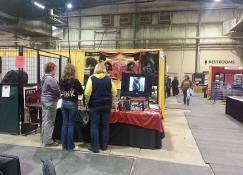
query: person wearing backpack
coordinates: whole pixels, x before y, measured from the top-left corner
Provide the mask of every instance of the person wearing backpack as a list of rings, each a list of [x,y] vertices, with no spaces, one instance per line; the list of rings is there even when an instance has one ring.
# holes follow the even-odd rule
[[[185,75],[185,79],[182,81],[181,85],[181,89],[183,92],[183,96],[184,96],[183,100],[185,105],[187,104],[187,90],[190,88],[192,88],[192,82],[190,80],[188,75]]]
[[[61,106],[63,122],[61,135],[62,145],[63,150],[71,150],[75,151],[79,150],[79,147],[74,145],[74,127],[78,112],[78,95],[83,95],[83,89],[81,84],[78,79],[75,78],[75,67],[71,64],[67,64],[64,69],[60,83],[61,94],[62,102],[62,106]]]

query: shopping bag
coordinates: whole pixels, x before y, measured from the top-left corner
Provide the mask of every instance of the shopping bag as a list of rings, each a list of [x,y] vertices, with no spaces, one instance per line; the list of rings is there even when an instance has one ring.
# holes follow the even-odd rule
[[[189,90],[190,96],[194,96],[194,92],[191,88],[187,89]]]
[[[83,110],[80,110],[78,111],[77,122],[79,122],[83,124],[85,126],[87,126],[89,122],[89,112],[87,108]]]

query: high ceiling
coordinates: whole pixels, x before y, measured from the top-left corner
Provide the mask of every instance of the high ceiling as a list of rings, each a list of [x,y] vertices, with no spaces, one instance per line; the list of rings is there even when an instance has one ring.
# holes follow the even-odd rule
[[[45,5],[46,9],[58,9],[64,12],[68,9],[66,9],[66,4],[70,1],[73,5],[73,10],[86,8],[104,5],[113,4],[124,3],[129,2],[127,3],[132,3],[137,2],[135,3],[144,2],[151,2],[155,0],[127,0],[129,1],[121,0],[0,0],[0,11],[2,11],[10,15],[18,17],[21,17],[29,19],[36,19],[41,17],[43,16],[48,12],[37,7],[33,4],[35,1]],[[221,0],[222,2],[227,3],[239,3],[243,4],[243,0]],[[211,2],[215,0],[170,0],[171,1],[180,1],[199,2],[199,1],[206,2]],[[168,0],[164,0],[165,1],[169,1]],[[160,0],[162,2],[164,1]]]
[[[0,11],[2,11],[8,14],[13,16],[26,18],[31,19],[42,17],[46,11],[39,8],[34,5],[34,2],[37,2],[43,5],[48,9],[55,9],[60,10],[64,13],[66,9],[67,11],[66,4],[69,2],[71,2],[73,6],[73,10],[86,8],[103,5],[111,4],[119,2],[124,0],[0,0]]]

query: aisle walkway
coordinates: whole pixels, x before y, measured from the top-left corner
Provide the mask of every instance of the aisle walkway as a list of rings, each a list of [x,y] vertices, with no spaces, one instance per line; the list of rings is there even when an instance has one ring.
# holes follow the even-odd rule
[[[40,159],[48,159],[52,158],[56,167],[57,175],[64,175],[68,174],[73,175],[85,174],[96,175],[112,175],[116,174],[121,175],[162,175],[160,174],[170,175],[241,175],[243,171],[243,125],[228,116],[224,114],[225,106],[221,105],[207,103],[204,99],[198,96],[192,98],[192,102],[190,108],[178,102],[182,102],[182,95],[177,98],[171,97],[166,100],[166,117],[164,122],[165,128],[165,139],[163,139],[163,148],[160,150],[151,150],[128,147],[109,146],[109,150],[98,154],[90,153],[87,149],[88,144],[81,144],[82,148],[80,152],[72,152],[62,151],[60,146],[52,149],[44,148],[40,145],[40,136],[36,134],[25,136],[16,136],[4,134],[0,134],[0,153],[16,155],[20,157],[22,174],[27,175],[42,175],[41,164]]]
[[[21,166],[23,174],[28,175],[36,175],[41,174],[41,163],[40,159],[48,159],[52,158],[56,167],[57,175],[62,175],[72,174],[77,175],[81,174],[100,175],[112,175],[116,174],[121,175],[159,175],[163,174],[168,175],[212,175],[212,172],[209,166],[204,162],[188,125],[184,112],[189,112],[188,108],[183,109],[166,109],[166,118],[164,122],[165,128],[165,139],[163,139],[163,148],[159,150],[153,150],[116,146],[109,146],[108,151],[102,152],[99,154],[93,154],[88,151],[86,144],[81,144],[82,148],[80,152],[71,152],[61,151],[61,146],[51,149],[43,148],[40,144],[40,136],[35,134],[27,136],[16,136],[4,134],[0,134],[0,153],[11,154],[16,155],[20,157]],[[184,106],[177,103],[177,99],[172,97],[168,100],[166,104]]]
[[[243,175],[243,125],[229,116],[225,114],[225,106],[223,105],[212,104],[206,103],[204,99],[198,96],[192,98],[191,103],[191,112],[185,112],[186,117],[194,137],[205,162],[210,165],[215,175]],[[179,96],[178,101],[182,102],[182,96]]]

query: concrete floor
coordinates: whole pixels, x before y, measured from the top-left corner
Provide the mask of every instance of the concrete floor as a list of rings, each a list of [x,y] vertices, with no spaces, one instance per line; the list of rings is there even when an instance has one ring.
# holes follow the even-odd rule
[[[109,155],[130,157],[137,158],[143,158],[155,160],[164,161],[183,164],[187,165],[208,166],[203,160],[199,150],[195,141],[193,137],[184,114],[184,112],[189,112],[189,109],[184,110],[180,109],[172,109],[166,108],[166,117],[164,122],[165,130],[165,137],[162,142],[163,148],[159,150],[152,150],[129,147],[113,146],[109,146],[107,151],[100,152],[101,155]],[[40,143],[40,134],[33,134],[26,136],[20,136],[4,134],[0,134],[0,144],[6,144],[23,146],[34,147],[43,147]],[[90,153],[87,149],[89,145],[81,143],[76,143],[77,146],[78,144],[81,148],[80,152],[85,153]],[[178,104],[177,100],[174,96],[167,99],[166,104],[173,105]],[[61,145],[51,149],[56,149],[61,150]]]

